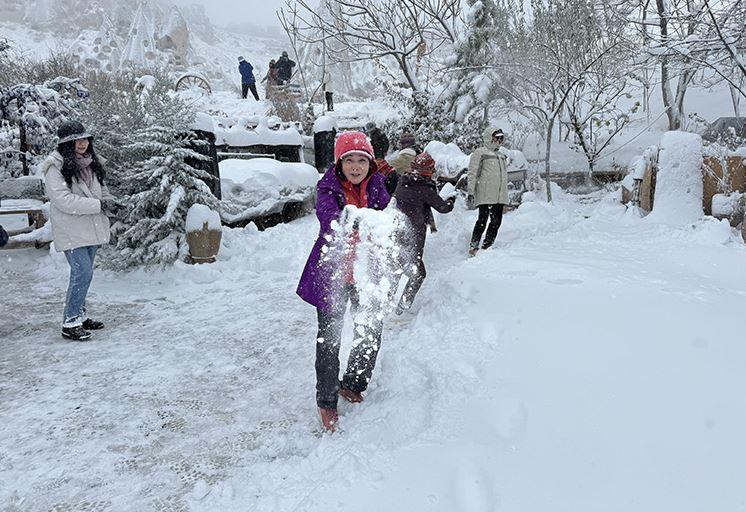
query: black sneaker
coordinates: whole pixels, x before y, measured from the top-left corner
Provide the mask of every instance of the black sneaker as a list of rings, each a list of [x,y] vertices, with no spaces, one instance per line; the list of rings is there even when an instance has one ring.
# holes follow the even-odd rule
[[[63,327],[61,333],[63,337],[74,341],[86,341],[90,339],[92,335],[91,333],[87,331],[81,326],[76,326],[74,327]]]
[[[88,330],[99,330],[104,328],[104,323],[99,321],[93,320],[89,318],[85,320],[82,324],[83,329]]]

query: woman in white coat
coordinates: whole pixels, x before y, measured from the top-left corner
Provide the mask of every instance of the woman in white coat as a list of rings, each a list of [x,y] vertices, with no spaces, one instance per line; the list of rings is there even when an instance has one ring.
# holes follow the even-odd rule
[[[50,201],[50,217],[55,249],[64,253],[70,266],[70,278],[67,293],[62,328],[62,336],[75,341],[84,341],[92,338],[89,331],[104,328],[104,323],[86,317],[85,301],[93,275],[94,258],[98,247],[109,242],[110,226],[105,212],[111,211],[114,201],[104,183],[105,173],[102,165],[94,150],[91,135],[87,133],[83,125],[76,121],[65,121],[58,130],[58,147],[42,164],[45,180],[46,194]]]
[[[467,182],[468,193],[472,204],[478,208],[478,218],[473,230],[469,253],[470,257],[476,255],[486,227],[486,233],[482,246],[482,250],[491,247],[495,240],[502,220],[504,205],[509,204],[507,169],[507,156],[499,150],[504,138],[503,130],[494,128],[487,128],[483,134],[484,145],[476,150],[470,157]],[[489,226],[486,225],[489,217]]]

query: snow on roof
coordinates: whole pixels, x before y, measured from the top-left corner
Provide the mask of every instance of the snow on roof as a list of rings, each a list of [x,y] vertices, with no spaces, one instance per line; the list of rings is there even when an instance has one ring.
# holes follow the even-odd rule
[[[691,133],[675,131],[669,131],[664,134],[662,139],[658,158],[659,168],[656,178],[655,205],[652,212],[647,218],[667,224],[678,225],[685,225],[695,222],[703,216],[703,184],[701,172],[703,157],[702,139],[699,135]]]
[[[237,147],[244,147],[258,145],[279,146],[283,145],[296,146],[303,146],[303,139],[299,132],[294,128],[273,130],[269,128],[267,118],[262,118],[254,130],[248,128],[242,123],[235,124],[227,130],[221,129],[216,129],[216,144]]]
[[[213,118],[209,115],[205,113],[201,112],[197,112],[195,118],[194,125],[194,129],[212,133],[215,133],[215,128]]]

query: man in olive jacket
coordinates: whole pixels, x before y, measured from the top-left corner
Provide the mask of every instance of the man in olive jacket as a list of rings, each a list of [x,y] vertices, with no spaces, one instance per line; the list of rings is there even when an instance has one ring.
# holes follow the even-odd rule
[[[468,168],[467,189],[472,204],[477,207],[479,211],[478,218],[474,227],[469,252],[470,257],[476,255],[486,227],[487,232],[482,245],[482,250],[491,247],[495,240],[502,221],[504,205],[509,204],[507,169],[507,156],[499,150],[504,140],[504,135],[502,129],[489,127],[483,133],[484,145],[476,150],[471,155]],[[487,227],[488,217],[490,225]]]

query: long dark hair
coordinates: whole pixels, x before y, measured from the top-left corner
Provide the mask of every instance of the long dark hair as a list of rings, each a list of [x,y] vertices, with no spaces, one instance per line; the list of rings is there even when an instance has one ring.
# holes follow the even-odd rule
[[[63,159],[63,164],[61,169],[61,173],[68,187],[71,188],[73,177],[76,181],[80,181],[80,170],[76,161],[75,140],[58,144],[57,149]],[[86,152],[91,156],[92,160],[91,167],[100,184],[104,186],[105,173],[104,169],[96,155],[93,144],[93,138],[88,138],[89,144]]]

